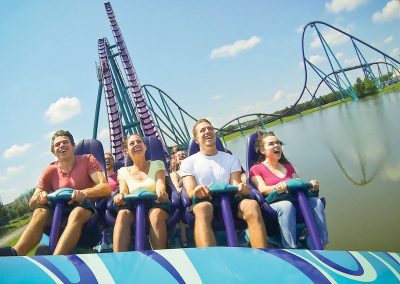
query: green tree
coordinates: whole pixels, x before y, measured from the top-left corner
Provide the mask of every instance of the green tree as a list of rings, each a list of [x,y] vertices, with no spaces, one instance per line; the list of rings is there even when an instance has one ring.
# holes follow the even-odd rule
[[[378,89],[374,82],[368,77],[365,77],[364,81],[365,91],[365,95],[371,95],[376,94],[378,93]]]
[[[365,92],[365,87],[364,83],[360,77],[359,76],[356,80],[356,82],[354,86],[354,89],[359,97],[363,97]]]

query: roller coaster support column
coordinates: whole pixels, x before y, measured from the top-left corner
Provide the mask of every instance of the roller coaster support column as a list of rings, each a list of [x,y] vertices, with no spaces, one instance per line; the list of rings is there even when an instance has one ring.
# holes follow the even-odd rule
[[[338,86],[340,86],[340,90],[343,91],[354,100],[358,100],[358,97],[355,92],[345,72],[334,54],[325,39],[320,32],[316,24],[314,24],[314,27],[318,35],[325,52],[326,55],[330,64],[332,70],[334,73],[335,69],[333,67],[329,54],[332,56],[336,63],[339,67],[347,82],[347,90],[344,90],[341,86],[340,82],[338,79],[339,76],[335,73],[335,76]]]
[[[100,78],[99,83],[98,92],[96,106],[94,122],[93,129],[93,136],[92,134],[93,139],[97,139],[98,125],[99,114],[101,102],[102,93],[103,89],[103,85],[101,80]]]
[[[366,77],[370,78],[377,88],[380,90],[382,89],[382,86],[379,81],[376,77],[372,71],[371,67],[365,59],[361,52],[357,46],[353,39],[351,39],[353,46],[356,51],[357,56],[360,63],[363,67],[362,68],[365,77]]]

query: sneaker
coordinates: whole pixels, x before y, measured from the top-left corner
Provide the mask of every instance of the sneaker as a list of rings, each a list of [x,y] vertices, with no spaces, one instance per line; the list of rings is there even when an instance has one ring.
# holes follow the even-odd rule
[[[298,240],[298,248],[301,249],[305,249],[309,248],[307,246],[308,230],[309,229],[305,228],[304,229],[301,234]]]
[[[306,240],[308,236],[308,229],[306,228],[305,227],[301,234],[299,238],[300,241],[306,241]]]
[[[39,244],[36,249],[35,251],[35,255],[52,255],[52,254],[48,245],[43,244]]]
[[[15,250],[11,247],[9,246],[5,246],[7,247],[1,247],[0,250],[0,256],[17,256],[17,254]]]

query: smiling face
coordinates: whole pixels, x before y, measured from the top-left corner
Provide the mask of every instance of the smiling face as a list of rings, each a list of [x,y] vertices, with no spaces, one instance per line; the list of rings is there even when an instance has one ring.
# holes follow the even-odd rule
[[[262,140],[263,144],[264,145],[260,148],[260,152],[264,155],[266,159],[279,161],[280,160],[283,153],[282,148],[282,142],[275,136],[267,136]]]
[[[208,122],[201,122],[196,126],[195,131],[196,135],[195,136],[195,142],[199,144],[201,149],[202,145],[204,147],[212,147],[216,145],[216,135],[213,126]]]
[[[113,157],[111,153],[106,153],[105,156],[106,169],[108,170],[113,168],[114,166],[114,161]]]
[[[175,156],[177,160],[177,161],[181,161],[185,159],[187,155],[185,151],[181,150],[179,151],[175,154]]]
[[[146,147],[146,146],[142,139],[139,135],[134,134],[130,136],[127,141],[127,152],[131,159],[136,156],[145,155]]]
[[[54,144],[53,148],[55,156],[59,159],[58,160],[68,159],[72,157],[73,157],[74,153],[74,144],[73,146],[68,136],[59,136],[54,139]]]

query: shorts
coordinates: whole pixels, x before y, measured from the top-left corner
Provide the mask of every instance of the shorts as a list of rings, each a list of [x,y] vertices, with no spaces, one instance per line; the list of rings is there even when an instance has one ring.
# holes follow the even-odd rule
[[[168,213],[169,215],[171,212],[171,206],[172,204],[170,200],[165,201],[167,202],[161,203],[155,202],[155,200],[151,200],[151,202],[146,202],[146,209],[147,211],[151,209],[152,208],[158,208],[162,209]],[[119,206],[114,203],[113,206],[116,213],[123,209],[128,209],[133,212],[135,211],[136,207],[135,202],[131,200],[127,201],[126,200],[126,204]]]
[[[75,202],[69,205],[65,206],[63,212],[63,216],[67,215],[72,212],[71,211],[77,207],[81,207],[85,209],[88,209],[94,213],[98,212],[97,211],[95,208],[94,203],[89,199],[87,198],[86,197],[82,203]],[[50,210],[53,214],[55,207],[55,203],[51,201],[49,201],[45,204],[43,205],[39,205],[34,209],[39,208],[46,208]]]
[[[219,213],[221,208],[220,195],[215,195],[211,200],[207,198],[203,199],[201,199],[197,197],[196,196],[192,197],[192,205],[188,207],[186,211],[189,212],[193,212],[193,207],[202,202],[210,202],[213,206],[215,210],[214,211],[214,217],[216,217]],[[239,204],[246,198],[238,194],[234,194],[236,195],[231,196],[230,201],[231,206],[233,215],[237,216]]]
[[[74,208],[81,207],[88,210],[92,211],[93,215],[92,218],[94,217],[97,219],[93,220],[89,219],[89,221],[83,227],[81,235],[76,247],[85,248],[91,248],[95,246],[101,239],[101,226],[99,221],[97,220],[98,216],[97,210],[95,208],[94,203],[90,200],[86,198],[82,203],[75,202],[65,207],[62,213],[62,219],[61,224],[66,224],[67,218]],[[40,205],[36,208],[45,208],[51,211],[52,215],[55,208],[55,203],[51,201],[43,205]],[[88,223],[91,223],[91,225],[87,226]]]

